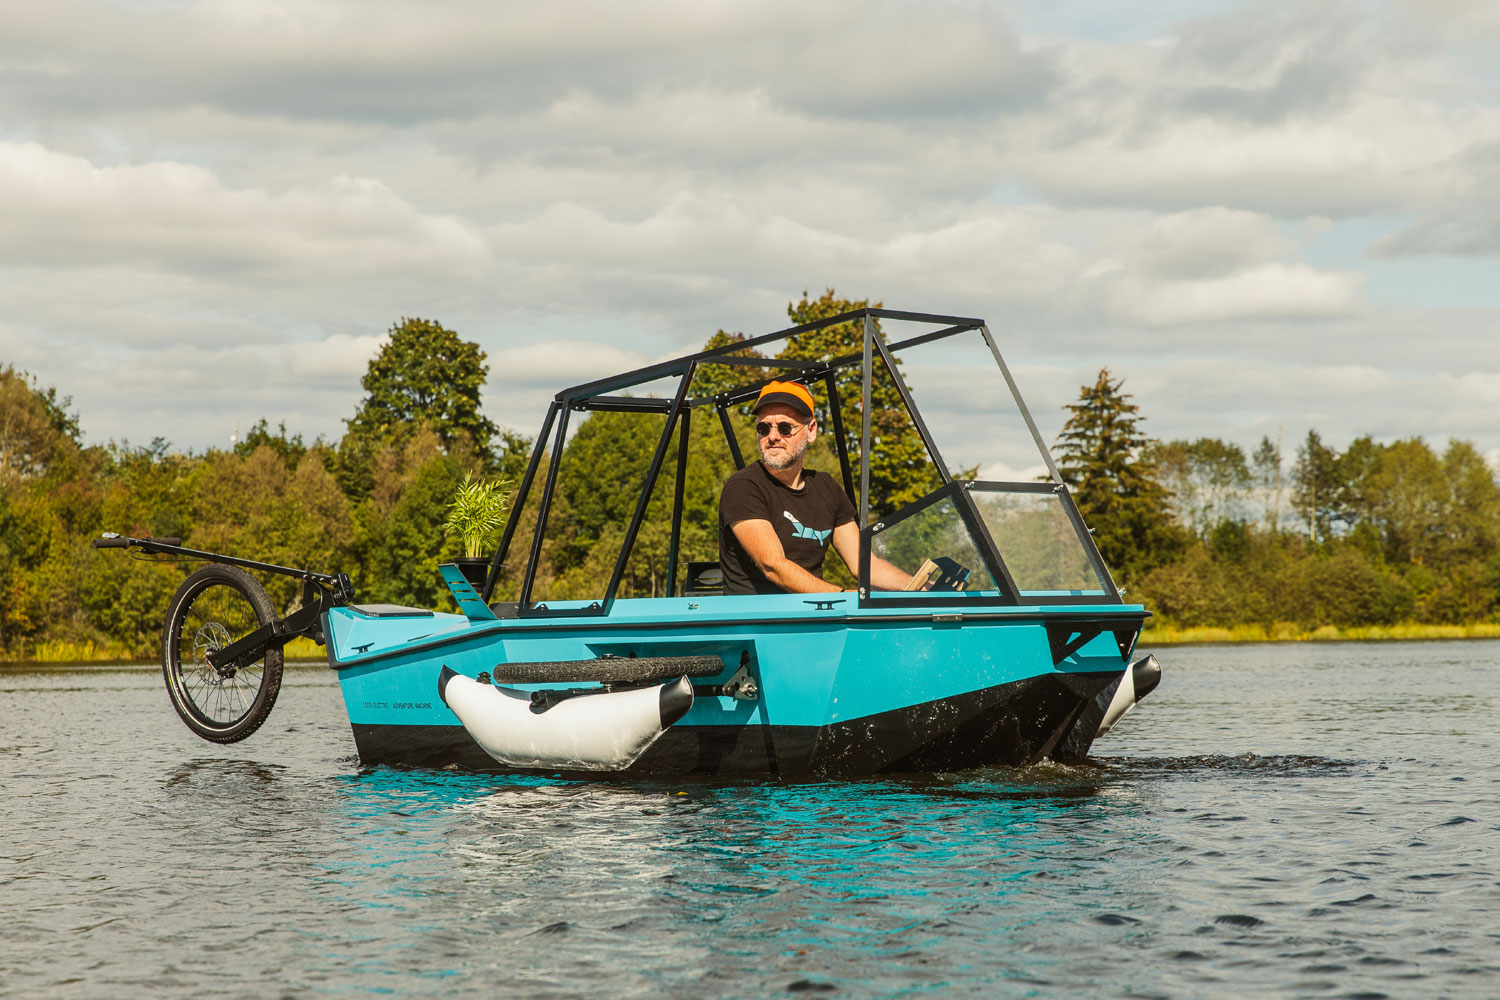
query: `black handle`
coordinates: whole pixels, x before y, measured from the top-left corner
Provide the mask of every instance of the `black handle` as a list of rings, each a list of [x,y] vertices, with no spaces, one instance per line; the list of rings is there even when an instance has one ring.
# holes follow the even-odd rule
[[[103,537],[93,540],[92,545],[96,548],[128,548],[135,544],[147,548],[152,545],[181,546],[182,539],[177,537],[157,537],[138,539],[131,538],[127,536],[114,536],[110,537]]]

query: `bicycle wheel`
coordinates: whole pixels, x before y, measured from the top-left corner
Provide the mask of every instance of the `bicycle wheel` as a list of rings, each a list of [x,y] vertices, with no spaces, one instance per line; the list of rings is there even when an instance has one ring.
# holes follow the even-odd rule
[[[260,727],[272,709],[281,684],[283,653],[279,647],[270,648],[258,659],[242,666],[217,669],[207,660],[207,654],[223,648],[277,617],[269,596],[255,579],[237,567],[214,564],[194,572],[180,587],[169,606],[163,637],[163,674],[173,707],[188,727],[205,740],[230,744],[244,739]]]

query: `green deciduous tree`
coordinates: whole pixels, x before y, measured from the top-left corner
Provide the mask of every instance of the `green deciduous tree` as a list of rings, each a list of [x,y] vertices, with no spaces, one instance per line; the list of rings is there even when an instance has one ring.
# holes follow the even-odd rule
[[[1451,440],[1441,459],[1448,492],[1447,508],[1444,520],[1444,556],[1457,561],[1482,563],[1486,559],[1500,555],[1500,486],[1484,458],[1469,441]]]
[[[67,397],[0,363],[0,657],[26,657],[64,642],[154,656],[166,601],[193,564],[133,560],[89,547],[99,530],[184,538],[195,547],[352,574],[361,600],[441,607],[447,598],[435,565],[459,553],[440,526],[454,489],[467,472],[519,481],[531,448],[526,437],[489,427],[477,414],[484,355],[435,323],[403,322],[367,377],[367,396],[337,451],[263,419],[231,450],[181,454],[160,437],[145,445],[84,446]],[[1418,437],[1386,443],[1359,436],[1341,452],[1311,431],[1285,474],[1279,439],[1262,438],[1248,465],[1236,447],[1211,438],[1154,445],[1141,430],[1141,416],[1117,380],[1104,370],[1073,406],[1058,451],[1062,469],[1106,556],[1163,623],[1186,626],[1291,623],[1300,629],[1404,622],[1500,622],[1500,482],[1475,445],[1457,440],[1437,450]],[[580,419],[568,444],[538,571],[538,598],[598,597],[612,572],[662,420],[660,416],[599,413]],[[692,423],[678,564],[717,556],[717,500],[733,464],[715,415],[698,409]],[[887,373],[877,369],[875,497],[877,512],[936,485]],[[1068,525],[1021,510],[1005,517],[980,503],[1015,572],[1055,588],[1082,586],[1055,557]],[[619,591],[622,596],[658,595],[665,591],[677,449],[672,442]],[[941,504],[883,535],[887,553],[915,561],[961,544]],[[425,368],[423,339],[456,341],[467,373],[458,402],[405,392],[405,381],[455,381]],[[536,498],[548,468],[544,457],[496,596],[513,600],[530,548]],[[860,328],[846,325],[805,338],[794,356],[822,360],[860,350]],[[691,394],[699,397],[764,378],[771,368],[717,365],[702,369]],[[863,306],[830,292],[789,304],[789,317],[799,323]],[[809,466],[839,476],[832,426],[817,385],[824,434],[810,451]],[[847,443],[858,453],[858,372],[843,381]],[[262,576],[279,608],[288,609],[298,596],[291,580]],[[746,411],[733,422],[746,458],[756,456]],[[1284,495],[1308,532],[1281,530]],[[744,343],[739,335],[718,331],[709,346]],[[829,578],[852,587],[836,559],[828,560]],[[1198,538],[1173,527],[1173,507]],[[1264,518],[1246,516],[1259,503]]]
[[[263,417],[239,440],[235,443],[234,452],[246,457],[262,446],[268,447],[278,454],[289,468],[295,468],[302,457],[309,450],[300,434],[289,435],[284,421],[280,423],[276,433],[272,433],[267,419]]]
[[[361,383],[367,394],[353,417],[348,421],[349,433],[369,442],[404,436],[416,425],[426,421],[450,450],[461,437],[487,461],[496,426],[480,413],[480,393],[488,371],[485,352],[438,323],[420,319],[404,319],[391,329],[389,339],[369,364]]]
[[[79,608],[76,574],[69,555],[79,541],[69,534],[95,531],[104,457],[101,449],[82,447],[77,417],[67,412],[71,400],[59,397],[54,387],[42,388],[33,377],[0,364],[0,652],[22,649],[27,644],[69,627],[85,615]]]
[[[876,358],[872,377],[870,481],[871,517],[888,514],[941,486],[941,477],[908,414],[891,373]],[[796,337],[778,354],[778,358],[824,360],[862,351],[863,339],[862,322],[840,324]],[[836,378],[847,447],[852,463],[857,463],[861,441],[862,374],[858,366],[844,369]],[[788,305],[789,318],[798,325],[881,304],[843,298],[830,288],[815,300],[804,293],[800,300]],[[834,425],[828,413],[819,414],[822,433],[832,435]],[[876,323],[876,336],[884,336]]]
[[[1360,488],[1368,518],[1380,531],[1388,554],[1395,559],[1419,564],[1430,561],[1442,546],[1449,506],[1449,485],[1442,462],[1419,437],[1395,442],[1376,450]]]
[[[758,366],[718,364],[710,363],[701,365],[696,369],[690,395],[697,397],[712,396],[769,377],[769,371]],[[708,351],[743,343],[746,338],[742,333],[730,334],[721,329],[711,336],[701,349]],[[753,347],[731,352],[733,356],[749,358],[763,358],[763,354]],[[742,416],[749,416],[749,403],[737,407]]]
[[[191,545],[209,550],[248,556],[269,562],[327,572],[352,570],[352,506],[317,453],[309,452],[290,470],[276,448],[263,444],[246,456],[230,452],[213,452],[197,468],[191,502]],[[284,611],[300,598],[300,586],[291,578],[276,576],[262,579],[277,606]]]
[[[355,516],[356,584],[363,599],[429,608],[447,600],[447,590],[437,572],[438,563],[462,554],[459,541],[447,538],[442,527],[448,505],[466,473],[472,471],[461,456],[446,452],[436,431],[421,424],[403,445],[385,447],[375,458],[375,490],[359,504]]]
[[[650,461],[666,421],[658,415],[594,411],[582,421],[566,447],[559,471],[554,507],[548,518],[545,550],[549,572],[539,575],[538,595],[558,599],[602,598],[643,488]],[[723,483],[734,470],[719,422],[701,410],[692,417],[678,562],[717,559],[717,502]],[[621,596],[660,596],[665,585],[677,464],[675,431],[622,579]],[[525,545],[530,539],[521,537],[516,544]]]
[[[1243,451],[1237,445],[1214,438],[1200,438],[1195,441],[1176,440],[1168,443],[1151,443],[1142,453],[1143,460],[1156,469],[1156,478],[1170,495],[1171,506],[1180,523],[1204,540],[1221,521],[1243,521],[1247,511],[1247,497],[1252,481]]]
[[[182,566],[121,558],[117,553],[94,553],[81,538],[72,544],[65,560],[58,560],[58,568],[68,568],[67,585],[76,595],[76,607],[87,616],[87,627],[58,629],[53,635],[76,642],[97,639],[107,646],[121,645],[136,650],[149,650],[159,646],[163,621],[168,603],[186,575]]]
[[[41,388],[35,379],[7,364],[0,367],[0,488],[13,488],[16,482],[41,476],[55,464],[79,450],[77,417],[66,412],[71,400],[65,397],[59,402],[55,387]]]

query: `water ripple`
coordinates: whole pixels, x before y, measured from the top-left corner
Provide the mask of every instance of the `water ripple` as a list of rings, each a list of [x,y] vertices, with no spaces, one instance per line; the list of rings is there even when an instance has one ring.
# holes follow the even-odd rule
[[[1322,647],[1223,647],[1165,653],[1169,678],[1085,763],[848,782],[685,781],[582,782],[359,767],[329,672],[291,670],[277,712],[250,742],[223,748],[196,741],[172,717],[154,670],[4,672],[8,717],[0,745],[0,879],[11,916],[0,955],[0,997],[404,995],[458,997],[940,996],[1383,997],[1492,995],[1500,889],[1491,873],[1498,825],[1487,819],[1500,786],[1498,643]]]

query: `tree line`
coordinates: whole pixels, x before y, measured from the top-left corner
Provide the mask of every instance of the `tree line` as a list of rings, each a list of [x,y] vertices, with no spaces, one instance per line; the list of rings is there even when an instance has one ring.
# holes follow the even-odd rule
[[[462,553],[441,528],[449,501],[467,475],[519,482],[534,442],[483,417],[479,399],[489,368],[479,347],[431,320],[402,319],[361,380],[364,395],[339,440],[311,440],[262,419],[228,449],[175,451],[167,440],[86,445],[70,400],[10,365],[0,366],[0,659],[28,658],[45,644],[68,644],[141,657],[154,653],[166,604],[192,565],[99,552],[89,544],[102,531],[183,538],[191,547],[352,575],[360,601],[440,607],[448,600],[434,566]],[[1118,582],[1166,623],[1180,625],[1457,623],[1500,620],[1500,484],[1472,443],[1455,441],[1436,451],[1419,437],[1384,444],[1362,436],[1338,451],[1311,429],[1290,457],[1269,438],[1250,454],[1221,439],[1155,441],[1120,380],[1106,370],[1081,390],[1055,447],[1058,463]],[[594,595],[613,569],[660,429],[660,415],[600,412],[583,419],[564,447],[533,596],[542,600]],[[887,371],[877,371],[872,403],[872,499],[876,511],[892,511],[929,491],[938,482]],[[679,560],[717,558],[717,492],[735,465],[716,419],[692,423]],[[622,581],[622,596],[665,593],[676,448],[669,454]],[[846,323],[787,348],[782,357],[825,357],[858,350],[860,330]],[[514,598],[536,516],[535,495],[516,512],[517,536],[497,597]],[[828,293],[788,304],[788,317],[797,325],[873,304]],[[702,365],[690,393],[707,395],[757,376],[755,366]],[[858,372],[840,387],[845,444],[858,453]],[[822,433],[808,464],[838,474],[831,417],[819,396]],[[278,607],[290,609],[298,598],[293,580],[269,576],[264,581]],[[756,454],[748,419],[738,420],[742,455]],[[729,346],[745,338],[720,330],[704,346]],[[853,582],[830,559],[834,580]]]
[[[1458,624],[1500,621],[1500,483],[1471,442],[1453,440],[1439,452],[1418,436],[1385,444],[1362,435],[1340,452],[1310,429],[1292,456],[1284,457],[1281,442],[1265,437],[1248,457],[1238,445],[1213,438],[1159,442],[1143,434],[1141,413],[1117,379],[1104,369],[1073,405],[1058,447],[1060,465],[1107,561],[1122,582],[1165,623],[1189,627],[1290,622],[1309,629],[1322,625]]]

